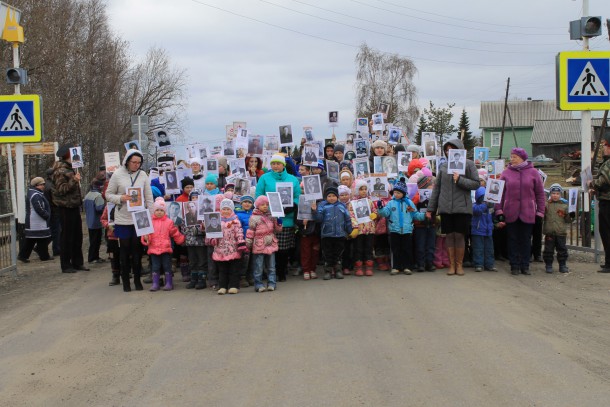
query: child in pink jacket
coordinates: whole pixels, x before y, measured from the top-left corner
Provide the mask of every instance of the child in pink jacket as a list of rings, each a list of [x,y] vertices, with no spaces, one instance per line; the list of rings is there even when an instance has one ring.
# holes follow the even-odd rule
[[[184,244],[185,236],[179,232],[173,221],[166,216],[166,204],[162,197],[158,197],[153,204],[154,212],[152,219],[152,225],[155,233],[142,236],[141,238],[142,244],[148,246],[148,253],[150,257],[152,265],[152,276],[153,284],[149,291],[159,291],[160,272],[162,268],[165,273],[165,282],[164,291],[168,291],[173,289],[173,285],[171,269],[172,238],[176,244]]]
[[[281,223],[275,218],[271,216],[269,209],[269,203],[268,199],[265,195],[261,195],[256,199],[255,204],[256,208],[251,216],[249,220],[249,228],[246,234],[246,241],[248,249],[251,250],[253,256],[255,292],[274,291],[276,287],[276,277],[275,254],[278,250],[278,242],[275,233],[279,233],[282,229]],[[262,278],[263,270],[263,263],[266,267],[268,275],[268,284],[266,288],[263,284]]]
[[[238,294],[240,285],[240,260],[243,252],[247,249],[241,224],[234,212],[234,204],[232,200],[226,198],[221,201],[220,206],[221,222],[223,238],[206,238],[206,245],[215,247],[211,258],[216,262],[219,278],[219,287],[218,294],[223,295],[227,293],[232,294]]]

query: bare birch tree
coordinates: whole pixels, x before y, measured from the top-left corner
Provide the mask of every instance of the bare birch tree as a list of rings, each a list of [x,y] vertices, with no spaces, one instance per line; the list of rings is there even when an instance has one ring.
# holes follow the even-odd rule
[[[386,121],[401,127],[408,134],[413,134],[416,122],[419,116],[419,110],[417,106],[417,91],[412,79],[417,71],[415,64],[409,59],[395,54],[386,54],[371,48],[365,44],[362,44],[356,57],[357,68],[356,83],[356,112],[359,117],[370,117],[377,112],[380,103],[389,103],[391,107]]]

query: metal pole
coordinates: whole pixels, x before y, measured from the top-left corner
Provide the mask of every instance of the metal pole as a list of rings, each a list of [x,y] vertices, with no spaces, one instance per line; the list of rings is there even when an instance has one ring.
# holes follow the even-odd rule
[[[17,213],[17,202],[15,194],[16,188],[15,181],[15,177],[13,165],[12,146],[11,144],[6,144],[9,170],[9,179],[11,190],[11,201],[12,211],[15,216]]]
[[[16,191],[17,200],[18,204],[17,209],[17,219],[18,223],[25,224],[25,179],[23,145],[23,143],[16,143],[15,147],[16,165],[16,182],[17,186]],[[19,49],[19,43],[13,43],[13,68],[19,68],[20,64]],[[20,84],[15,85],[14,94],[19,96],[20,92]]]
[[[591,134],[592,130],[591,115],[591,111],[581,111],[581,174],[585,174],[590,167],[591,163]],[[590,248],[590,226],[591,222],[589,205],[584,207],[583,216],[583,224],[586,225],[583,231],[583,246],[586,240]],[[583,0],[582,15],[583,17],[589,14],[589,0]],[[589,51],[589,40],[587,37],[583,37],[583,51]],[[584,199],[588,199],[588,194],[585,190]],[[596,229],[596,234],[599,232]]]

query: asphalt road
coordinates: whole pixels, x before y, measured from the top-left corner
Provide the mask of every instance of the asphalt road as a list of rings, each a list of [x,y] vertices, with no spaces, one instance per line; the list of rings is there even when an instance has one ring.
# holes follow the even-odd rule
[[[608,310],[610,276],[595,273],[594,264],[574,264],[569,275],[543,274],[541,265],[534,266],[534,276],[513,277],[502,264],[498,273],[475,273],[469,268],[465,277],[447,276],[442,272],[392,276],[378,272],[373,278],[348,277],[342,281],[305,281],[293,277],[272,293],[255,293],[251,287],[236,295],[217,296],[211,291],[185,290],[182,282],[174,292],[122,292],[121,287],[107,287],[110,275],[107,264],[75,275],[63,275],[51,266],[38,264],[20,272],[21,278],[3,285],[0,291],[0,399],[3,406],[533,406],[610,406],[610,328]]]

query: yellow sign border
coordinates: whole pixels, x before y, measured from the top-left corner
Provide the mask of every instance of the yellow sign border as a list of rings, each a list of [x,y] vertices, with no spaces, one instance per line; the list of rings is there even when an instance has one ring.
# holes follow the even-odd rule
[[[32,124],[34,129],[34,135],[28,136],[0,136],[0,144],[5,143],[40,142],[42,139],[42,111],[41,107],[42,101],[40,95],[0,95],[0,102],[25,102],[23,101],[33,102],[33,109],[34,123]]]
[[[573,59],[610,59],[610,51],[567,51],[558,53],[556,58],[557,80],[557,106],[559,110],[568,111],[608,110],[610,110],[610,102],[568,102],[569,89],[568,88],[568,78],[567,61]]]

